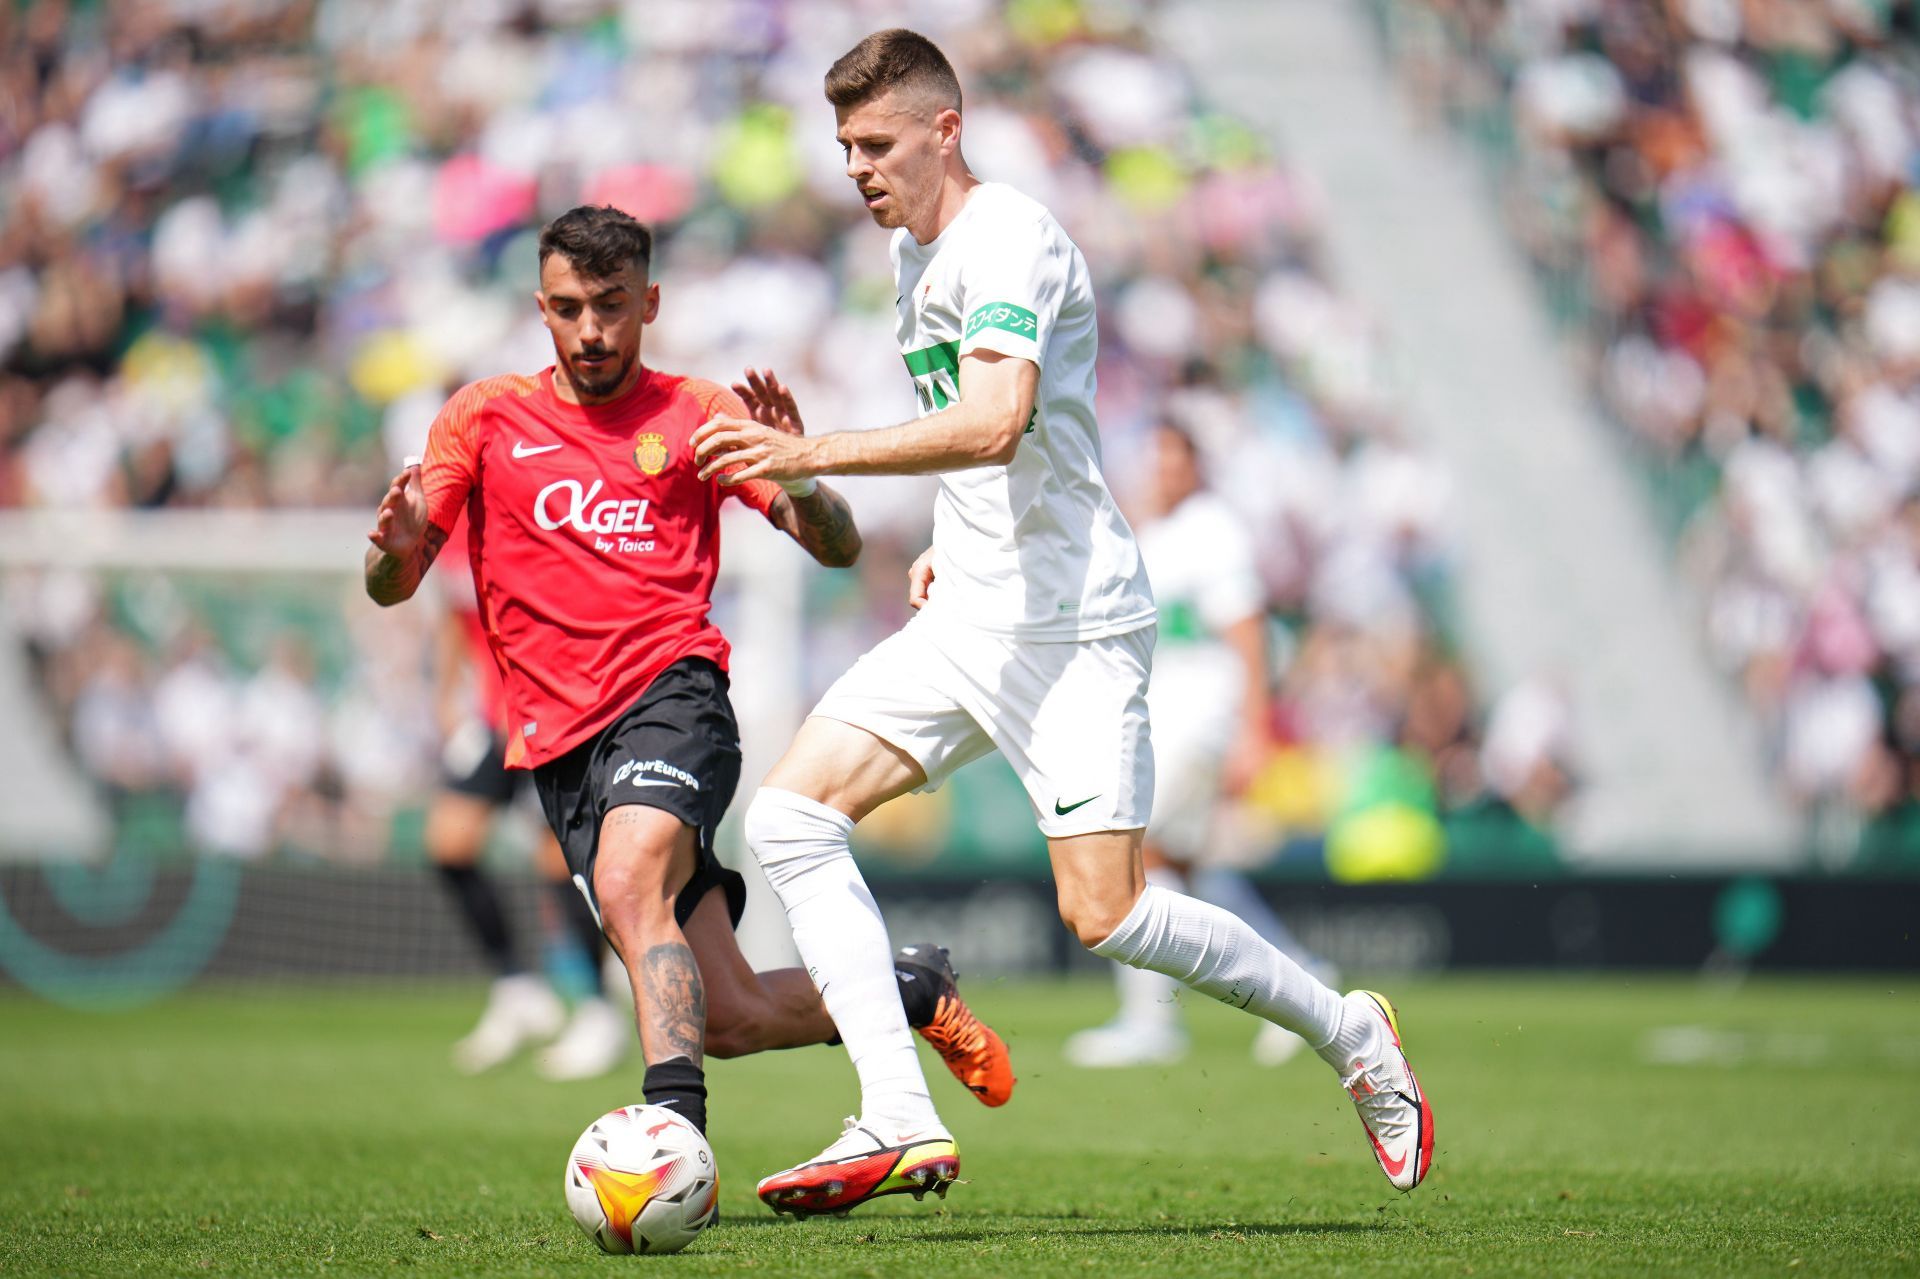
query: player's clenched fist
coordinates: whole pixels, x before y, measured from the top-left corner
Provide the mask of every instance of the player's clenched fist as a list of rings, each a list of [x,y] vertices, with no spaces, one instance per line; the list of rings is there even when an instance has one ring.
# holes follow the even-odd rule
[[[368,535],[370,542],[384,553],[396,556],[406,556],[422,543],[428,520],[428,509],[421,476],[421,465],[416,461],[410,461],[392,481],[378,508],[375,527]]]

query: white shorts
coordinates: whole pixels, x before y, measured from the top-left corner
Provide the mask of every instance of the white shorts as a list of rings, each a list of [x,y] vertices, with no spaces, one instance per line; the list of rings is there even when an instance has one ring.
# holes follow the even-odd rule
[[[911,755],[925,773],[928,792],[965,764],[997,749],[1007,758],[1026,790],[1042,834],[1051,837],[1143,828],[1153,805],[1154,771],[1146,697],[1155,633],[1153,626],[1095,640],[1035,642],[1002,637],[920,615],[865,655],[828,690],[812,714],[858,726]]]

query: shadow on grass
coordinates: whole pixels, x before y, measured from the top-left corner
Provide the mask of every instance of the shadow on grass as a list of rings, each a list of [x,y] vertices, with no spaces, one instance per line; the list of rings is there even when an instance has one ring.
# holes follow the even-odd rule
[[[1163,1237],[1169,1239],[1190,1239],[1323,1236],[1367,1233],[1385,1229],[1386,1222],[1221,1223],[1216,1225],[1099,1224],[1096,1219],[1058,1214],[1024,1214],[997,1228],[980,1228],[959,1222],[944,1224],[937,1218],[922,1223],[917,1218],[898,1216],[840,1220],[799,1221],[776,1217],[726,1218],[719,1224],[722,1229],[745,1227],[757,1229],[781,1227],[822,1232],[809,1242],[827,1244],[840,1243],[870,1246],[876,1243],[971,1243],[1043,1234],[1057,1240],[1079,1237]],[[908,1232],[882,1241],[872,1237],[881,1225],[900,1225]]]

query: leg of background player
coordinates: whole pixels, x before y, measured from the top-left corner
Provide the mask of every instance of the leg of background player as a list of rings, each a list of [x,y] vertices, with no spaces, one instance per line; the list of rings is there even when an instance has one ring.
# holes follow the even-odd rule
[[[647,1064],[642,1093],[649,1104],[672,1106],[704,1132],[706,1091],[703,1071],[706,997],[699,967],[673,912],[678,892],[691,876],[696,863],[696,832],[672,813],[634,803],[611,809],[602,821],[593,881],[606,937],[623,960],[633,988],[637,1028]]]
[[[558,1082],[600,1077],[613,1069],[625,1058],[632,1042],[628,1018],[604,986],[601,961],[606,944],[590,907],[571,879],[557,841],[545,830],[534,860],[562,926],[562,934],[583,956],[588,992],[578,1001],[563,1033],[539,1055],[539,1070],[543,1077]],[[616,996],[623,1005],[629,1001],[624,989]]]
[[[495,886],[478,864],[492,825],[495,806],[487,800],[450,790],[437,792],[425,817],[424,840],[427,852],[465,924],[498,977],[507,977],[523,971]]]
[[[725,893],[709,890],[696,907],[684,930],[698,963],[708,1002],[706,1050],[714,1058],[732,1058],[761,1051],[825,1043],[834,1037],[835,1027],[804,968],[792,968],[756,973],[741,952],[729,917]]]
[[[547,1038],[559,1030],[565,1010],[543,981],[523,971],[495,884],[478,865],[496,808],[485,799],[445,789],[436,795],[428,811],[424,835],[428,854],[462,917],[497,975],[484,1013],[472,1032],[453,1046],[454,1062],[459,1069],[474,1074],[502,1063],[530,1042]]]

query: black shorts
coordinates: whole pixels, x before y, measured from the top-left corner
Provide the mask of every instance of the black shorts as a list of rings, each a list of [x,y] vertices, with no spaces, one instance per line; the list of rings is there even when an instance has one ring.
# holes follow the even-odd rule
[[[482,750],[479,733],[470,734],[464,730],[456,733],[446,744],[442,753],[442,789],[502,807],[510,805],[530,778],[525,770],[507,770],[504,761],[506,741],[498,732],[486,733]]]
[[[676,899],[676,919],[684,926],[706,891],[717,886],[725,892],[731,922],[737,926],[746,906],[745,879],[719,862],[713,848],[714,834],[738,786],[741,763],[738,729],[728,695],[728,677],[713,662],[698,657],[682,659],[666,668],[634,704],[594,736],[533,771],[534,784],[547,820],[561,845],[570,872],[584,885],[597,916],[600,907],[593,888],[600,827],[608,811],[628,805],[646,805],[671,813],[698,833],[695,871]]]

